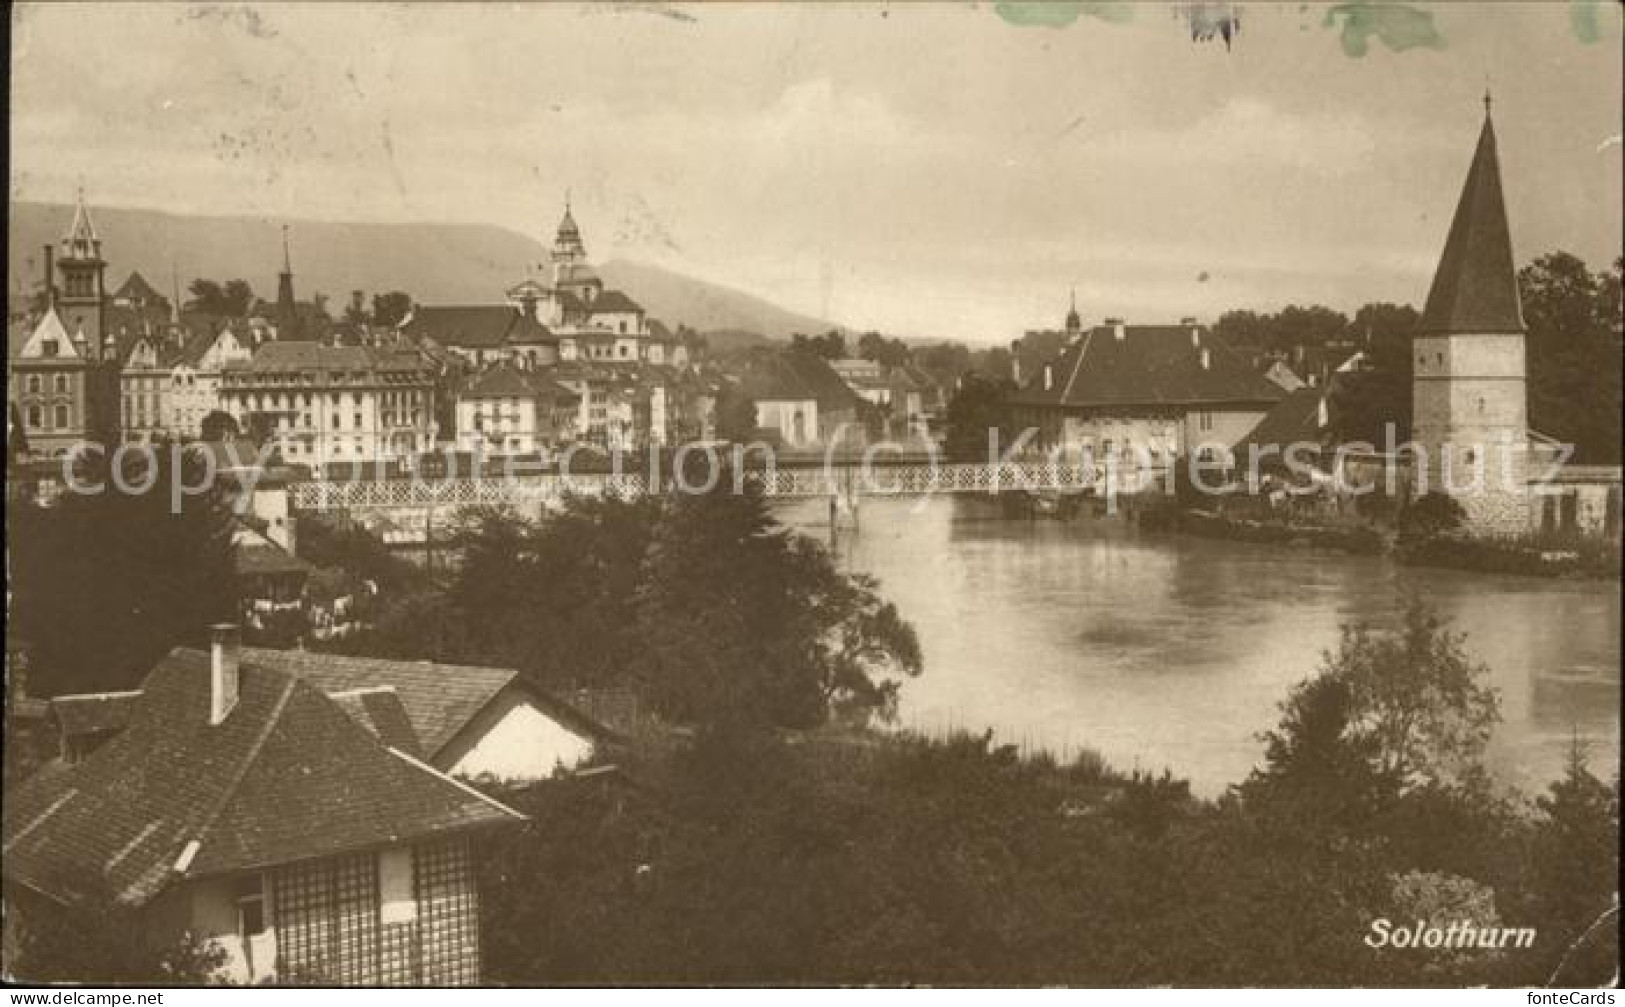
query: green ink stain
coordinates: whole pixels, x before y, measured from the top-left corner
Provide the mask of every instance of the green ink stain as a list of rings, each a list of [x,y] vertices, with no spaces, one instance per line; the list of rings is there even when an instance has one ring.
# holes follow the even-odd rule
[[[1125,2],[1107,2],[1103,0],[1000,0],[994,7],[999,17],[1010,24],[1019,26],[1066,27],[1077,21],[1081,15],[1116,24],[1127,23],[1133,19],[1133,4]]]
[[[1598,42],[1601,36],[1598,10],[1600,3],[1596,0],[1571,0],[1569,7],[1569,16],[1571,29],[1575,37],[1584,44],[1593,44]]]
[[[1335,27],[1340,17],[1342,21],[1340,42],[1345,55],[1354,58],[1364,57],[1369,49],[1369,41],[1373,36],[1390,50],[1399,52],[1418,47],[1441,49],[1445,47],[1445,40],[1435,27],[1432,14],[1405,4],[1364,2],[1340,4],[1329,9],[1322,27]]]

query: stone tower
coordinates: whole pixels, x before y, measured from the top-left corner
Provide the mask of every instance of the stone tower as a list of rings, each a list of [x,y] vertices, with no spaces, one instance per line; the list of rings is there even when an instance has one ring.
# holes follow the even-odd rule
[[[106,265],[101,253],[101,241],[92,222],[81,188],[72,224],[62,239],[55,265],[61,276],[61,292],[56,303],[58,313],[71,336],[77,341],[82,332],[88,360],[99,360],[103,350],[105,297],[104,276]]]
[[[1413,343],[1413,442],[1418,449],[1413,472],[1415,494],[1442,490],[1457,499],[1467,514],[1469,531],[1486,535],[1518,534],[1528,528],[1525,332],[1499,170],[1496,141],[1486,95],[1486,113],[1477,146]]]

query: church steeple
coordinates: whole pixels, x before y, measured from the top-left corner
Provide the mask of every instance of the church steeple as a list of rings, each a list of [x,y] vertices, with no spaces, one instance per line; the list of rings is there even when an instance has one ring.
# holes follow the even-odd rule
[[[1081,318],[1077,310],[1076,299],[1076,290],[1074,286],[1071,293],[1070,308],[1065,320],[1065,328],[1068,333],[1076,333],[1082,330]]]
[[[101,241],[92,221],[81,186],[79,190],[73,220],[62,238],[55,266],[62,276],[62,292],[58,302],[58,310],[83,333],[93,356],[99,356],[103,348],[103,319],[106,299],[104,285],[106,264],[101,255]]]
[[[1417,332],[1424,334],[1465,333],[1493,334],[1525,332],[1502,188],[1489,93],[1485,93],[1485,117],[1474,155]]]
[[[300,338],[299,321],[294,291],[288,226],[283,224],[282,231],[284,258],[284,266],[279,278],[276,312],[277,340],[296,340]]]

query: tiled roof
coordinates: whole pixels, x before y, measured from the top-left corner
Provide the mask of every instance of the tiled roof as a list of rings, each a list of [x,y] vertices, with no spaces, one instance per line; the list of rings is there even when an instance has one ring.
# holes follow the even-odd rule
[[[589,309],[592,314],[632,312],[641,313],[644,309],[622,291],[611,289],[602,292],[591,301]]]
[[[579,399],[576,393],[558,384],[550,367],[527,372],[506,362],[482,371],[470,378],[461,395],[466,398],[500,397],[504,398],[537,397],[556,399]]]
[[[332,698],[354,719],[389,747],[395,748],[416,758],[422,758],[421,746],[399,695],[392,686],[382,686],[329,694]]]
[[[161,295],[151,285],[138,271],[133,271],[113,295],[115,299],[126,299],[138,301],[151,301],[160,299]]]
[[[1113,326],[1100,326],[1086,331],[1047,366],[1053,367],[1050,388],[1044,388],[1043,364],[1024,377],[1026,384],[1010,398],[1014,404],[1091,407],[1222,405],[1264,405],[1280,401],[1284,392],[1255,371],[1208,328],[1188,325],[1143,326],[1125,326],[1123,339],[1117,339]],[[1196,329],[1198,345],[1193,345],[1192,328]],[[1204,367],[1202,350],[1206,349],[1208,366]]]
[[[307,340],[277,340],[262,344],[249,361],[233,361],[226,364],[228,370],[268,373],[304,372],[313,371],[419,370],[427,367],[427,359],[417,349],[380,349],[362,346],[333,345]]]
[[[1325,387],[1305,386],[1288,393],[1265,414],[1258,424],[1234,445],[1233,451],[1238,459],[1245,459],[1249,452],[1257,452],[1261,458],[1272,458],[1277,461],[1283,460],[1283,453],[1294,444],[1305,443],[1319,445],[1322,431],[1319,421],[1321,404],[1328,391]]]
[[[469,306],[423,306],[416,308],[402,330],[411,336],[429,336],[442,346],[453,346],[474,349],[491,349],[510,344],[556,343],[556,337],[541,323],[508,305],[473,305]]]
[[[1462,332],[1477,333],[1521,333],[1525,330],[1502,190],[1493,124],[1487,114],[1473,159],[1417,331],[1422,334]]]
[[[558,719],[585,733],[608,736],[607,730],[561,702],[524,682],[514,669],[355,657],[306,651],[243,648],[244,659],[299,675],[330,694],[389,686],[397,692],[427,757],[432,759],[504,689],[512,685],[525,689],[526,695]]]
[[[862,401],[823,358],[807,352],[794,350],[769,350],[753,356],[740,383],[741,393],[752,400],[816,400],[821,410],[857,409]]]
[[[220,725],[209,724],[210,655],[178,648],[161,661],[147,679],[127,728],[76,766],[34,778],[6,796],[1,867],[7,879],[61,899],[107,894],[127,903],[142,904],[178,880],[337,854],[462,830],[510,823],[522,816],[402,753],[391,750],[310,682],[242,654],[239,701]]]

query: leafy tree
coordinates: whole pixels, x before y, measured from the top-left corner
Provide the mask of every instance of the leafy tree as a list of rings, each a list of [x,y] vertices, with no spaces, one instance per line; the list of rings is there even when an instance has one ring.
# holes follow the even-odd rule
[[[239,279],[227,280],[222,289],[222,301],[223,313],[233,317],[245,317],[256,298],[251,287],[245,280]]]
[[[404,291],[393,291],[386,293],[372,295],[372,319],[375,325],[391,328],[401,323],[412,310],[413,304],[411,296]]]
[[[1411,342],[1420,315],[1411,306],[1372,302],[1359,308],[1350,324],[1348,333],[1363,345],[1367,365],[1357,372],[1336,375],[1331,392],[1331,420],[1336,439],[1343,442],[1363,441],[1382,449],[1386,443],[1384,424],[1395,424],[1394,444],[1402,444],[1409,439],[1412,402],[1412,359]]]
[[[719,437],[736,442],[750,442],[758,431],[756,404],[736,387],[729,387],[719,395],[716,410],[716,428]]]
[[[1410,540],[1427,538],[1458,529],[1465,520],[1466,514],[1461,504],[1446,493],[1439,491],[1431,491],[1410,503],[1400,512],[1397,523],[1401,537]]]
[[[15,581],[12,613],[16,632],[33,646],[35,682],[45,694],[134,688],[160,656],[179,643],[203,639],[210,623],[236,618],[237,594],[231,542],[232,517],[220,484],[210,484],[204,458],[163,442],[146,451],[124,454],[115,482],[111,458],[91,454],[75,474],[80,486],[102,488],[96,493],[76,493],[71,486],[51,507],[20,507],[11,512],[8,530]],[[180,486],[205,489],[190,496],[173,490]]]
[[[192,281],[188,288],[192,298],[187,305],[190,309],[209,314],[225,315],[230,313],[225,308],[226,300],[222,285],[216,281],[200,278]]]
[[[154,941],[138,912],[104,895],[67,907],[37,897],[8,901],[9,930],[16,933],[14,956],[7,961],[7,974],[36,982],[68,982],[92,984],[203,985],[226,963],[226,954],[218,945],[184,936],[167,942]]]
[[[1471,661],[1462,647],[1463,637],[1450,631],[1419,598],[1409,599],[1400,627],[1390,632],[1375,632],[1365,625],[1345,626],[1337,653],[1326,653],[1319,677],[1333,684],[1313,688],[1346,691],[1342,719],[1341,737],[1349,751],[1336,759],[1360,758],[1374,776],[1401,792],[1421,786],[1469,778],[1477,766],[1492,727],[1499,719],[1499,701],[1495,691],[1480,683],[1488,669]],[[1296,754],[1324,753],[1326,722],[1335,723],[1335,715],[1320,721],[1306,717],[1282,722],[1284,765]],[[1292,730],[1313,725],[1321,729],[1314,732]]]
[[[1005,421],[1005,397],[1015,389],[1009,380],[990,379],[974,373],[965,374],[948,404],[945,448],[949,459],[986,462],[989,454],[989,430],[1000,430],[1000,454],[1008,448],[1010,439],[1004,435]]]
[[[201,439],[205,441],[222,441],[237,437],[242,433],[237,422],[230,414],[220,410],[213,410],[204,416],[200,424]]]
[[[900,339],[886,337],[875,331],[869,331],[860,336],[857,348],[858,356],[888,367],[899,366],[910,361],[912,356],[909,346]]]
[[[796,332],[792,337],[792,349],[808,351],[829,360],[841,359],[848,356],[845,335],[838,330],[831,330],[821,336],[809,336]]]
[[[881,599],[874,578],[841,573],[820,545],[777,524],[755,484],[736,494],[730,476],[708,493],[676,493],[666,502],[642,565],[636,597],[638,634],[647,642],[642,677],[647,691],[667,714],[682,722],[809,727],[823,723],[831,714],[888,717],[895,709],[898,677],[919,674],[923,662],[917,637],[892,604]]]
[[[1539,257],[1519,272],[1518,281],[1528,333],[1527,365],[1530,422],[1537,430],[1576,446],[1576,460],[1596,464],[1618,464],[1621,458],[1621,433],[1618,420],[1622,404],[1622,362],[1620,328],[1620,263],[1611,272],[1592,274],[1582,260],[1568,253],[1556,252]]]

